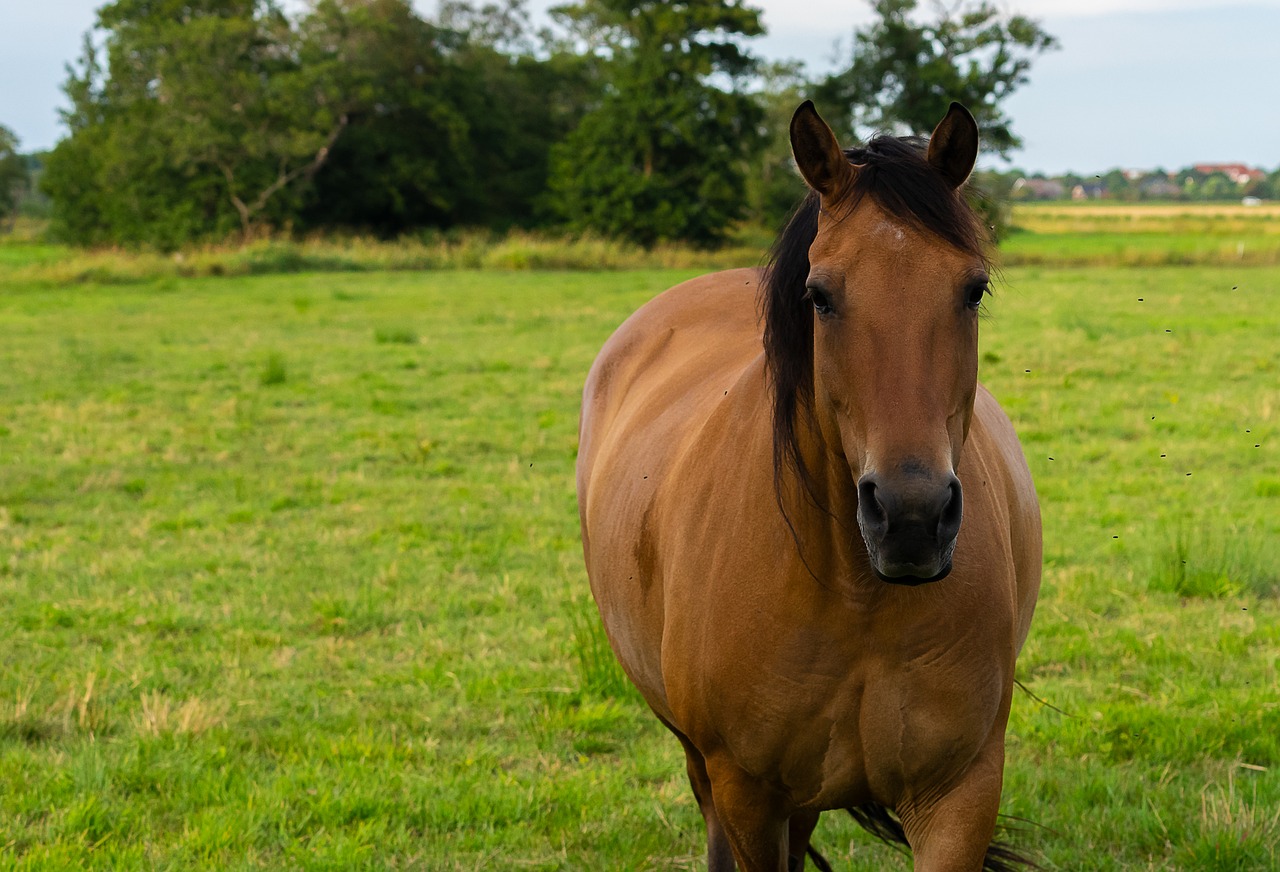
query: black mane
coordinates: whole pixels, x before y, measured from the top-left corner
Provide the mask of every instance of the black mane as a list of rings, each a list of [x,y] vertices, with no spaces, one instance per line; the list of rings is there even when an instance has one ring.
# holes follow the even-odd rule
[[[807,253],[816,236],[820,202],[811,190],[797,207],[771,249],[761,289],[766,365],[774,391],[773,416],[775,480],[784,465],[791,465],[812,497],[811,480],[799,451],[796,434],[796,417],[811,414],[813,379],[813,307],[805,298],[805,286],[810,267]],[[985,258],[987,237],[981,221],[967,202],[962,191],[955,190],[925,159],[927,140],[921,137],[895,137],[883,135],[873,138],[865,147],[846,149],[844,154],[858,169],[838,204],[841,211],[854,209],[867,195],[883,210],[903,223],[938,237],[958,249]]]

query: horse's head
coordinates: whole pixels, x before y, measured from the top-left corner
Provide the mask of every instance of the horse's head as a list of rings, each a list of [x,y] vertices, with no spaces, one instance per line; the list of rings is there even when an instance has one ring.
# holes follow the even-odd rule
[[[977,386],[978,307],[989,284],[981,225],[960,192],[973,167],[978,147],[978,127],[967,110],[955,103],[928,140],[878,137],[865,148],[845,151],[808,101],[797,110],[790,126],[796,164],[813,192],[808,203],[817,216],[797,314],[810,336],[811,369],[797,384],[799,402],[828,446],[843,455],[856,486],[858,524],[876,574],[886,581],[913,585],[947,576],[962,518],[962,490],[956,471],[971,419]]]

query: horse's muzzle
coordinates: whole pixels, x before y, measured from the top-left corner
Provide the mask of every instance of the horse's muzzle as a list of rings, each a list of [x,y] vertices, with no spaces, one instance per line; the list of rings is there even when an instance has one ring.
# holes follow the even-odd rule
[[[953,554],[962,518],[962,488],[954,474],[935,476],[914,465],[908,465],[903,473],[890,477],[868,472],[858,483],[858,522],[875,574],[882,580],[895,584],[916,585],[943,579],[951,572]]]

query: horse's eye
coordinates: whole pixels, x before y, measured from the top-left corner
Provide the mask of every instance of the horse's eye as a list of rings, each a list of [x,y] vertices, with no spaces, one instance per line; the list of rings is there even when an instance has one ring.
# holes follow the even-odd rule
[[[978,309],[984,297],[988,290],[988,286],[986,282],[981,282],[970,286],[966,293],[966,306],[971,309]]]
[[[829,298],[824,291],[811,286],[806,289],[807,293],[806,295],[811,302],[815,310],[820,316],[824,316],[832,314],[834,310]]]

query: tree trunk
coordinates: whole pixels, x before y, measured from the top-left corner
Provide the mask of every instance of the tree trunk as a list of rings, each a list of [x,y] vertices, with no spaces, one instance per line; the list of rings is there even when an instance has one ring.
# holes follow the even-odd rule
[[[241,225],[242,245],[251,241],[253,230],[253,217],[262,210],[272,196],[298,178],[304,176],[311,179],[327,160],[333,146],[349,122],[349,116],[344,113],[340,117],[322,145],[307,164],[286,171],[286,163],[282,158],[276,179],[258,194],[252,203],[247,203],[237,194],[234,171],[230,165],[215,158],[215,162],[227,180],[230,199],[240,218]]]

